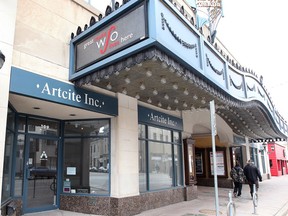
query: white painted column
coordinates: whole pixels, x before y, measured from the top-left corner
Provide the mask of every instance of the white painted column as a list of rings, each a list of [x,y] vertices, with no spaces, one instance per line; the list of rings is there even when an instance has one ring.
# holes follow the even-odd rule
[[[112,125],[111,132],[112,130],[111,143],[111,196],[119,198],[132,196],[139,195],[139,186],[138,147],[138,116],[137,99],[118,93],[118,116],[112,119],[111,125]]]
[[[8,104],[9,90],[10,78],[10,74],[12,62],[12,57],[14,37],[17,6],[17,0],[9,0],[5,1],[0,1],[0,49],[6,58],[4,65],[2,69],[0,69],[0,84],[1,88],[0,97],[0,153],[0,197],[2,193],[3,166],[4,152],[5,145],[6,127]],[[1,208],[0,210],[0,216],[1,214]]]
[[[248,137],[245,137],[246,151],[246,161],[244,161],[246,165],[247,160],[251,159],[250,158],[250,148],[249,141]]]

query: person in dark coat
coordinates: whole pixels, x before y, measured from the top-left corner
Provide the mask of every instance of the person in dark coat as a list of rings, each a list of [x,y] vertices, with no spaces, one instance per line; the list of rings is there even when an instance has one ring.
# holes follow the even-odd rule
[[[259,181],[262,182],[262,177],[259,170],[254,164],[252,160],[248,160],[247,164],[244,168],[244,173],[248,182],[250,189],[250,193],[252,198],[253,196],[253,186],[255,183],[256,187],[256,191],[258,190],[259,186]]]
[[[244,172],[240,165],[239,161],[236,161],[236,165],[231,169],[230,174],[231,177],[234,183],[234,197],[239,197],[241,196],[242,186],[242,185],[245,181],[245,177]]]

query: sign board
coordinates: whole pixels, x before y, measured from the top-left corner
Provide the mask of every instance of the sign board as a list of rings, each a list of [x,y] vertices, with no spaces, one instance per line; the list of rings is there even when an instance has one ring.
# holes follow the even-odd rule
[[[216,7],[221,8],[221,3],[222,3],[221,1],[223,0],[196,0],[196,6],[199,7]]]
[[[149,125],[152,125],[159,126],[176,130],[182,131],[183,129],[183,123],[182,119],[176,117],[160,112],[144,107],[140,106],[138,106],[138,121],[141,123],[145,123]]]
[[[75,70],[76,72],[92,64],[105,58],[106,57],[119,51],[146,38],[146,30],[145,5],[143,4],[125,14],[114,22],[108,25],[101,29],[96,29],[96,32],[91,33],[83,38],[79,39],[79,42],[76,42],[75,51]]]
[[[63,180],[63,192],[66,193],[70,193],[71,191],[71,182],[69,180],[65,180],[64,182]]]
[[[101,113],[116,116],[118,115],[118,102],[117,98],[101,94],[77,87],[70,83],[63,82],[20,69],[18,68],[12,67],[11,72],[10,88],[10,92],[47,101],[53,102],[83,109]]]

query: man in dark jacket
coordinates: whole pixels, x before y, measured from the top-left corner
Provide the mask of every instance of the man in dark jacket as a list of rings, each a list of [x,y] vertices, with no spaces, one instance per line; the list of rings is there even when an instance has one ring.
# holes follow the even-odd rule
[[[259,186],[259,181],[262,181],[262,177],[259,170],[254,164],[252,160],[248,160],[247,164],[244,168],[244,173],[248,182],[250,189],[250,193],[252,198],[253,196],[253,184],[257,185],[256,186],[256,191],[258,190]],[[258,178],[259,180],[258,182]]]

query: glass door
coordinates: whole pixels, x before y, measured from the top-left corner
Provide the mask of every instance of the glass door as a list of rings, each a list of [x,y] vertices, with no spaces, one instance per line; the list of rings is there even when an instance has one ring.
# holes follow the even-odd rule
[[[24,206],[24,212],[30,212],[49,209],[56,208],[57,206],[57,163],[58,141],[57,139],[41,138],[34,136],[28,136],[26,142],[25,159],[24,198],[23,202]]]

